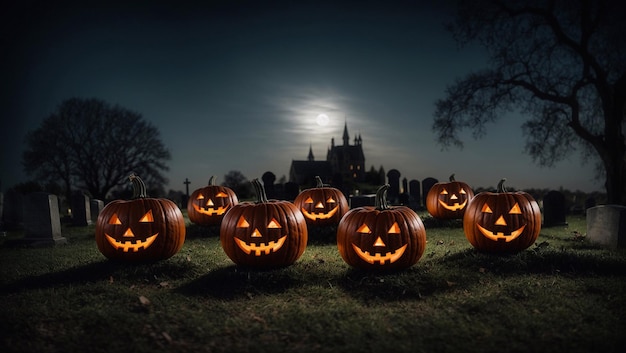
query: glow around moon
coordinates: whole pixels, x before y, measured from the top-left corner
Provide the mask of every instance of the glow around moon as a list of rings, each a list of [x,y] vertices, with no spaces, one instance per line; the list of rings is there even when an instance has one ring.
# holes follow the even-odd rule
[[[329,119],[328,115],[322,113],[322,114],[317,115],[316,120],[317,124],[320,126],[324,126],[328,125],[329,121]]]

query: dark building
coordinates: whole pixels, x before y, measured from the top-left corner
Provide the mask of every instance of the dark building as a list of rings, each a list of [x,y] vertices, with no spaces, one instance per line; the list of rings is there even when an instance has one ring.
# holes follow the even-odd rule
[[[362,139],[360,135],[354,138],[354,144],[350,146],[350,140],[346,123],[344,128],[342,145],[335,145],[334,137],[331,140],[331,146],[329,147],[325,161],[315,161],[311,145],[307,160],[293,160],[290,170],[289,176],[289,180],[303,186],[307,186],[314,185],[315,176],[320,176],[324,182],[336,185],[353,182],[360,182],[365,180],[365,160],[362,145]]]

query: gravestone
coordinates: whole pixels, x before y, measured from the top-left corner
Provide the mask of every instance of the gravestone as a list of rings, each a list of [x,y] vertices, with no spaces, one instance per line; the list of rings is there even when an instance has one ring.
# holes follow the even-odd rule
[[[588,209],[586,217],[587,223],[587,237],[590,242],[615,248],[622,248],[626,247],[626,207],[619,205],[599,205]]]
[[[410,206],[413,210],[417,210],[422,206],[421,201],[421,185],[419,181],[417,180],[411,180],[409,183]]]
[[[275,184],[276,176],[272,172],[268,171],[263,174],[261,178],[266,192],[266,196],[270,199],[277,199],[277,196],[275,188]]]
[[[26,196],[24,200],[24,237],[22,242],[32,246],[49,245],[64,244],[68,241],[62,236],[57,196],[43,192],[35,192]]]
[[[595,207],[597,204],[595,199],[596,198],[590,197],[585,200],[584,209],[585,214],[586,212],[589,208]]]
[[[3,225],[5,229],[16,229],[20,228],[23,224],[23,206],[24,196],[20,193],[12,189],[9,189],[4,196],[4,201],[2,217]]]
[[[387,172],[388,183],[390,186],[387,192],[387,200],[391,203],[396,203],[400,192],[400,177],[401,173],[396,169],[392,169]]]
[[[561,226],[567,226],[566,215],[567,211],[565,203],[565,196],[560,192],[555,190],[551,190],[545,195],[543,199],[543,206],[544,216],[543,225],[544,227]]]
[[[284,194],[285,200],[289,201],[293,201],[300,191],[299,186],[297,183],[293,182],[288,182],[286,183],[285,184],[285,192]]]
[[[88,196],[81,192],[75,192],[72,196],[72,224],[76,226],[86,226],[92,224],[90,206],[90,201]]]
[[[93,223],[96,223],[97,221],[98,216],[100,212],[104,207],[104,201],[102,200],[96,199],[92,199],[90,203],[91,219]]]
[[[422,205],[426,205],[426,198],[429,192],[433,185],[434,185],[439,182],[438,181],[437,179],[430,177],[428,177],[422,180]]]

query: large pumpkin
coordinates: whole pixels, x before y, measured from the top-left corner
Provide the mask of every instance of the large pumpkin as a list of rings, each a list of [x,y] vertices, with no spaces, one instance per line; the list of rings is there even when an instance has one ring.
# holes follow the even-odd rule
[[[278,267],[292,264],[302,255],[307,245],[308,235],[307,225],[303,215],[294,204],[288,201],[274,200],[268,200],[263,186],[258,179],[254,179],[252,183],[256,191],[257,201],[240,203],[232,207],[223,218],[220,228],[220,239],[221,245],[227,256],[234,262],[239,265],[254,267]]]
[[[433,217],[443,219],[462,219],[468,203],[474,195],[473,190],[465,182],[456,181],[453,173],[449,178],[449,182],[442,182],[434,184],[429,191],[426,197],[426,207],[428,211]]]
[[[507,192],[504,186],[505,178],[498,183],[497,193],[487,192],[482,192],[474,196],[467,207],[463,220],[463,226],[466,237],[473,246],[480,251],[496,253],[515,253],[525,249],[532,245],[537,239],[541,229],[541,212],[537,203],[532,196],[524,192]]]
[[[316,187],[304,190],[298,194],[294,200],[294,203],[304,216],[307,224],[317,226],[337,225],[343,216],[349,209],[348,201],[342,192],[338,189],[332,187],[324,186],[321,178],[316,175]]]
[[[426,246],[426,232],[420,217],[412,210],[405,206],[390,207],[386,199],[386,194],[389,184],[380,187],[376,194],[374,207],[370,206],[359,207],[348,211],[340,221],[337,231],[337,244],[340,255],[347,264],[357,268],[383,270],[396,270],[408,268],[414,264],[421,258]]]
[[[226,212],[231,207],[238,203],[238,198],[233,190],[225,186],[217,186],[215,183],[215,177],[211,175],[208,186],[194,190],[189,198],[187,206],[188,217],[191,222],[201,225],[214,226],[220,224]]]
[[[150,261],[167,259],[177,253],[184,244],[186,232],[185,223],[182,213],[175,203],[167,199],[147,197],[145,183],[137,176],[133,173],[129,177],[133,187],[133,200],[116,200],[107,204],[99,214],[95,228],[95,236],[98,249],[106,258],[133,261]]]

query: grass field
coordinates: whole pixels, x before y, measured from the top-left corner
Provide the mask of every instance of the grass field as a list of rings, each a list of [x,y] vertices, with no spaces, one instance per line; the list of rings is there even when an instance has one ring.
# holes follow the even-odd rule
[[[293,266],[272,270],[254,271],[237,268],[221,250],[217,229],[188,225],[186,243],[180,252],[168,260],[146,264],[124,264],[107,260],[96,249],[93,227],[63,227],[63,234],[70,241],[67,245],[44,248],[26,248],[6,245],[7,240],[20,237],[19,233],[9,233],[0,249],[0,351],[6,352],[356,352],[626,352],[626,251],[595,247],[585,240],[586,225],[583,216],[569,217],[567,227],[544,228],[534,246],[518,254],[499,256],[479,253],[468,244],[459,223],[436,225],[424,216],[427,232],[427,248],[419,262],[408,270],[387,274],[354,270],[344,263],[337,251],[333,229],[311,230],[307,251]]]

